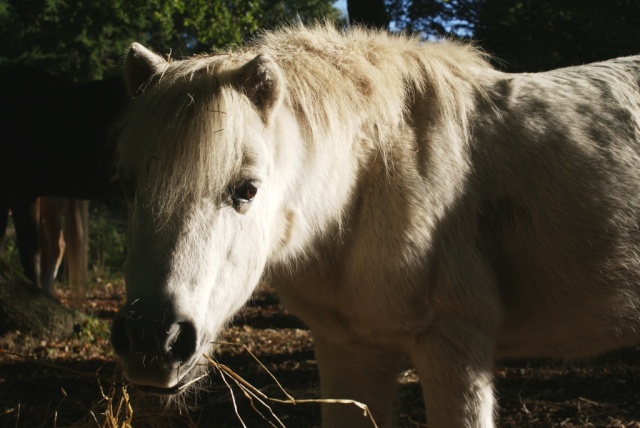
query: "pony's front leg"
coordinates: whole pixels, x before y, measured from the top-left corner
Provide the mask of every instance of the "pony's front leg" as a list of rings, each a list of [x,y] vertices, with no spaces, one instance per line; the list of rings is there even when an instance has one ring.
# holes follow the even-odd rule
[[[402,357],[397,351],[359,342],[338,342],[314,334],[315,353],[318,364],[320,376],[321,394],[323,399],[343,399],[354,400],[367,405],[378,427],[391,427],[393,419],[393,405],[396,392],[396,377],[400,369]],[[323,428],[336,428],[340,427],[357,428],[370,428],[374,426],[369,417],[364,415],[363,410],[351,404],[323,404],[322,410]]]
[[[455,315],[440,315],[428,331],[418,337],[411,358],[418,372],[425,401],[428,424],[430,428],[458,427],[479,428],[493,428],[494,399],[492,377],[492,335],[484,333],[477,323],[462,319]]]

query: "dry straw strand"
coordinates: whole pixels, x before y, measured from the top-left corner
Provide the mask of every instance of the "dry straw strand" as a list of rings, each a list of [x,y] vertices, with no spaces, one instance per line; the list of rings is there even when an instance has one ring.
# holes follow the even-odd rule
[[[223,342],[214,342],[219,345],[239,346],[246,350],[249,354],[274,381],[281,391],[286,397],[284,400],[270,397],[260,391],[224,364],[218,363],[207,355],[203,355],[210,363],[221,375],[225,383],[232,390],[224,377],[224,373],[234,380],[240,389],[244,392],[246,397],[249,394],[256,399],[268,409],[273,417],[280,423],[282,428],[286,427],[263,400],[269,401],[274,403],[294,405],[301,404],[325,404],[354,405],[363,411],[363,416],[370,420],[373,428],[378,428],[377,424],[367,405],[356,400],[344,399],[296,399],[287,392],[276,378],[248,348],[246,345]],[[247,397],[250,401],[253,408],[257,411],[251,398]],[[235,399],[231,390],[232,397],[235,407]],[[258,414],[264,417],[258,410]]]

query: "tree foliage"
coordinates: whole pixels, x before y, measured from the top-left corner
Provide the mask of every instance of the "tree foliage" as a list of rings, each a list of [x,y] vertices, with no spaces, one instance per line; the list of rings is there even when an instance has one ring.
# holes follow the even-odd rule
[[[333,1],[321,0],[290,0],[286,1],[276,0],[263,0],[259,17],[260,27],[266,29],[272,29],[284,23],[292,23],[297,22],[310,23],[314,21],[326,20],[340,25],[344,23],[341,16],[341,12],[333,6]]]
[[[476,21],[475,36],[486,49],[504,61],[503,66],[511,71],[540,71],[564,66],[575,65],[627,55],[640,54],[640,2],[636,0],[601,0],[585,2],[580,0],[485,0]]]
[[[473,27],[477,20],[478,12],[484,0],[384,0],[390,13],[394,28],[405,31],[422,33],[429,37],[456,36],[469,36],[473,31]]]
[[[4,41],[0,50],[0,64],[26,62],[75,80],[90,80],[102,77],[107,71],[118,67],[129,44],[134,41],[142,42],[161,52],[171,52],[174,58],[232,44],[239,44],[263,27],[273,27],[279,22],[301,20],[305,22],[326,17],[330,20],[339,20],[339,12],[333,8],[332,0],[138,0],[103,0],[96,2],[77,0],[0,0],[0,38]]]
[[[502,61],[497,64],[510,71],[537,71],[578,64],[620,56],[640,53],[640,0],[596,0],[586,2],[582,0],[385,0],[393,22],[392,27],[413,32],[419,32],[430,38],[443,36],[454,37],[472,37],[483,47]]]

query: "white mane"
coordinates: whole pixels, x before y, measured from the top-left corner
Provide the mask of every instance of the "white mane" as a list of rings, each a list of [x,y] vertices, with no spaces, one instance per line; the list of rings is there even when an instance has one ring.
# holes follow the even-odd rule
[[[372,149],[378,149],[383,156],[389,150],[388,143],[401,125],[415,95],[433,97],[431,116],[446,117],[450,136],[466,140],[466,110],[471,106],[467,89],[454,82],[452,77],[461,77],[471,81],[474,70],[488,67],[481,53],[469,46],[452,42],[424,43],[415,38],[356,28],[345,33],[328,26],[309,28],[298,26],[264,34],[246,47],[226,53],[168,62],[153,78],[156,82],[130,108],[120,135],[120,165],[130,165],[137,183],[158,213],[173,212],[185,198],[222,194],[229,178],[237,175],[246,156],[241,146],[243,126],[251,107],[232,84],[231,77],[240,66],[259,54],[267,54],[277,63],[285,81],[285,102],[301,123],[306,143],[318,150],[334,152],[336,156],[356,140]]]

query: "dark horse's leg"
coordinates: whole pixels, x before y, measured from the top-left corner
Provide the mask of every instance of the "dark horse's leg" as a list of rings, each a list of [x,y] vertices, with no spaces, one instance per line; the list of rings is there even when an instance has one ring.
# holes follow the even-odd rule
[[[65,254],[66,236],[63,236],[63,220],[70,204],[70,200],[66,198],[48,197],[40,197],[39,202],[40,213],[39,232],[40,264],[40,282],[43,289],[50,295],[54,295],[54,282],[64,254]],[[71,270],[69,270],[69,276],[71,279]],[[67,235],[66,229],[64,234]]]
[[[11,204],[12,214],[15,227],[17,244],[19,251],[20,259],[26,275],[30,279],[39,286],[40,255],[38,237],[39,209],[36,197],[25,197],[14,199]]]
[[[8,220],[8,216],[10,205],[10,198],[6,195],[0,194],[0,255],[2,255],[4,248],[4,243],[6,236],[6,231]]]

